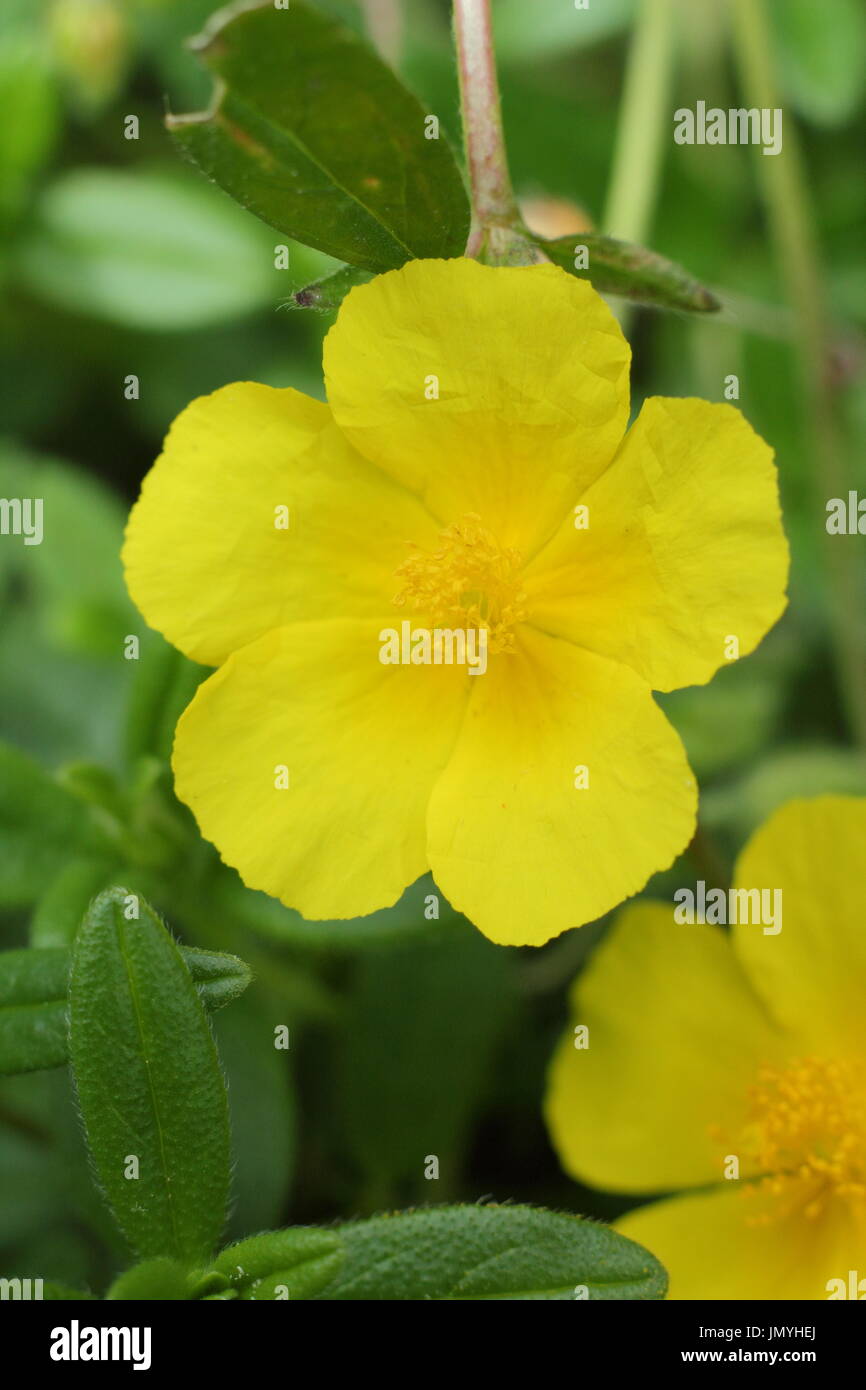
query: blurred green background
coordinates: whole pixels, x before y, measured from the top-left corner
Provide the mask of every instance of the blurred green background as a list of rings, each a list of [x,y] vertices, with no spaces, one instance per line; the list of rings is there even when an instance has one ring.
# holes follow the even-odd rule
[[[193,397],[241,378],[322,394],[319,345],[330,320],[285,307],[291,293],[334,265],[321,254],[293,245],[289,270],[273,269],[278,237],[175,157],[161,117],[206,104],[210,85],[184,44],[214,8],[210,0],[2,0],[0,7],[0,497],[44,497],[47,533],[40,547],[0,536],[0,945],[64,944],[96,889],[117,881],[144,893],[188,943],[235,951],[254,966],[259,983],[214,1021],[230,1087],[237,1162],[231,1234],[427,1201],[495,1196],[612,1217],[625,1204],[581,1189],[562,1176],[539,1116],[546,1064],[566,1017],[566,989],[608,924],[596,923],[539,949],[496,949],[444,905],[439,923],[423,918],[424,882],[396,908],[353,924],[315,925],[239,885],[173,798],[166,764],[175,720],[204,673],[146,632],[126,597],[117,560],[125,514],[173,416]],[[818,231],[829,322],[808,389],[809,345],[766,214],[760,151],[674,146],[670,119],[647,243],[723,294],[724,312],[709,320],[642,310],[632,315],[635,409],[647,393],[723,398],[725,377],[739,376],[741,409],[776,450],[794,563],[789,611],[753,657],[720,673],[710,686],[664,697],[702,786],[703,846],[647,888],[655,894],[725,869],[754,826],[791,795],[866,790],[862,704],[863,538],[825,536],[825,505],[838,478],[866,493],[864,77],[866,12],[858,0],[777,0],[769,6],[787,137],[803,144],[805,212]],[[577,26],[570,0],[494,0],[505,119],[514,182],[543,233],[554,215],[600,224],[617,149],[618,112],[637,3],[596,0]],[[91,1187],[66,1074],[52,1071],[0,1083],[0,1273],[100,1286],[123,1257]],[[669,105],[743,105],[723,4],[683,0]],[[407,0],[394,54],[402,73],[454,138],[460,134],[447,4]],[[831,420],[839,474],[815,446]],[[123,660],[125,635],[142,636],[141,660]],[[326,4],[360,29],[363,6]],[[274,1026],[290,1026],[290,1052],[274,1051]],[[423,1178],[428,1154],[440,1157],[439,1181]],[[139,140],[124,139],[124,117],[138,115]],[[140,399],[124,399],[128,374],[140,378]]]

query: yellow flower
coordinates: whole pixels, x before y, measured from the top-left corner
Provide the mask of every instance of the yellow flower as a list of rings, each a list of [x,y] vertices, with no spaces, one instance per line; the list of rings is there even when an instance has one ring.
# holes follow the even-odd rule
[[[573,992],[574,1019],[587,1035],[565,1036],[552,1063],[545,1112],[555,1147],[568,1173],[591,1185],[629,1194],[688,1192],[641,1207],[619,1221],[619,1230],[647,1247],[668,1267],[674,1299],[821,1299],[850,1296],[852,1270],[866,1293],[866,890],[862,869],[866,827],[866,799],[825,797],[787,803],[753,836],[736,865],[735,886],[781,892],[774,926],[741,920],[727,935],[718,925],[676,925],[672,907],[647,900],[625,909]]]
[[[176,421],[130,519],[124,554],[129,590],[148,622],[194,660],[219,666],[179,721],[173,760],[178,794],[242,879],[317,920],[364,915],[391,903],[429,867],[446,897],[496,942],[536,944],[602,914],[671,862],[693,831],[696,789],[679,740],[650,693],[708,680],[724,660],[731,635],[744,655],[755,646],[783,608],[787,562],[771,452],[733,407],[696,400],[650,399],[628,433],[628,347],[608,307],[590,287],[552,266],[497,269],[457,260],[412,262],[350,293],[324,345],[328,406],[292,391],[239,383],[193,403]],[[461,665],[382,664],[383,631],[458,626],[489,646],[485,673]]]

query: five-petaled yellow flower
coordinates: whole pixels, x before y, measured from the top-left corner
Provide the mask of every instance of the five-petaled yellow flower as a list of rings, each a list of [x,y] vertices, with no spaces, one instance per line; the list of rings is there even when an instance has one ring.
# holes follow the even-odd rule
[[[717,925],[675,925],[672,907],[647,900],[626,908],[574,989],[574,1014],[589,1046],[576,1048],[571,1032],[564,1038],[552,1065],[545,1111],[554,1144],[567,1171],[585,1183],[629,1194],[687,1192],[640,1208],[617,1223],[622,1232],[650,1249],[668,1269],[674,1299],[820,1299],[866,1296],[866,889],[863,878],[866,799],[825,797],[787,803],[754,835],[737,864],[737,888],[781,891],[782,931],[744,922],[726,932]]]
[[[363,915],[390,904],[429,867],[444,895],[495,942],[537,944],[606,912],[674,859],[694,831],[696,787],[679,740],[650,693],[707,681],[731,653],[751,651],[783,609],[787,564],[771,451],[733,407],[690,399],[648,399],[629,432],[628,345],[600,296],[556,267],[495,268],[457,260],[413,262],[351,292],[324,344],[327,406],[292,391],[239,383],[196,401],[177,419],[131,517],[124,554],[129,589],[146,619],[191,658],[220,668],[199,690],[178,726],[173,762],[178,795],[193,809],[203,833],[246,881],[317,920]],[[483,675],[462,664],[382,664],[380,634],[405,621],[432,630],[484,629],[489,652]]]

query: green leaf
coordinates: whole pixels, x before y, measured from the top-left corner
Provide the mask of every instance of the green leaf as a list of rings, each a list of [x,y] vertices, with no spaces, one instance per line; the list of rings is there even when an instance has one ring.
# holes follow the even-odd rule
[[[644,248],[598,234],[581,232],[551,241],[527,233],[531,240],[555,263],[577,278],[589,280],[599,292],[618,295],[633,301],[658,307],[706,313],[717,311],[721,306],[717,298],[679,266]],[[584,247],[588,250],[588,268],[575,268],[576,251]]]
[[[180,947],[180,953],[195,983],[204,1006],[211,1012],[221,1009],[239,997],[251,982],[252,972],[243,960],[229,953],[215,952],[189,947]]]
[[[140,1263],[123,1273],[115,1280],[106,1293],[106,1301],[186,1301],[195,1297],[201,1282],[201,1273],[176,1260],[166,1257],[157,1257]],[[219,1279],[218,1283],[224,1287],[224,1281]]]
[[[0,952],[0,1075],[28,1072],[65,1065],[68,1058],[67,1018],[67,996],[72,955],[66,948],[31,948]],[[250,982],[251,972],[244,962],[234,956],[190,948],[181,948],[181,955],[192,977],[204,1006],[211,1011],[219,1009],[238,997]]]
[[[604,1226],[573,1216],[522,1206],[432,1206],[337,1227],[346,1249],[346,1262],[338,1278],[320,1297],[330,1300],[540,1300],[563,1301],[579,1298],[598,1300],[663,1299],[667,1283],[663,1268],[648,1251]]]
[[[384,63],[357,35],[300,0],[281,10],[267,0],[259,6],[222,10],[194,46],[218,81],[212,106],[207,112],[168,118],[168,127],[181,149],[230,195],[280,232],[342,260],[377,272],[396,267],[413,257],[449,257],[463,253],[469,230],[469,206],[459,170],[445,139],[425,139],[425,110]]]
[[[46,189],[37,209],[36,225],[15,256],[17,274],[36,295],[63,308],[125,326],[147,330],[182,330],[217,324],[274,305],[286,292],[286,272],[275,267],[273,236],[212,189],[187,175],[144,169],[77,168],[67,172]],[[299,247],[294,275],[307,276],[326,272],[329,262]]]
[[[783,93],[795,110],[811,121],[824,126],[837,126],[850,119],[862,103],[866,76],[866,16],[861,0],[822,0],[818,6],[811,0],[775,0],[770,9],[775,35],[778,71]]]
[[[31,759],[11,746],[0,744],[0,907],[25,907],[37,901],[46,885],[74,855],[105,856],[113,852],[111,841],[92,813]]]
[[[224,1225],[230,1178],[230,1144],[227,1100],[216,1049],[201,1001],[175,942],[145,903],[140,904],[140,920],[128,921],[124,914],[125,890],[114,888],[95,900],[76,939],[70,983],[70,1056],[85,1132],[96,1174],[121,1229],[139,1259],[163,1255],[199,1264],[208,1260]],[[131,1157],[137,1159],[138,1177],[129,1176]]]
[[[342,1241],[335,1233],[314,1228],[292,1228],[261,1234],[227,1247],[214,1261],[214,1268],[227,1278],[242,1300],[266,1300],[277,1299],[304,1300],[313,1298],[328,1286],[338,1273],[344,1258]]]
[[[67,1055],[66,1030],[67,991],[70,956],[66,949],[29,949],[5,951],[0,956],[0,1073],[9,1074],[63,1065]]]
[[[299,290],[293,294],[291,303],[296,307],[313,309],[323,312],[335,311],[352,288],[358,285],[366,283],[373,277],[371,272],[347,265],[323,280]]]

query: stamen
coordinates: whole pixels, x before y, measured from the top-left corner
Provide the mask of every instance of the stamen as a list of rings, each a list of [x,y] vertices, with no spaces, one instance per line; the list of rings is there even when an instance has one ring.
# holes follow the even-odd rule
[[[749,1093],[749,1114],[739,1147],[762,1176],[744,1189],[763,1209],[750,1217],[750,1224],[765,1225],[796,1213],[810,1222],[820,1217],[833,1197],[859,1206],[866,1202],[866,1068],[854,1062],[806,1056],[784,1067],[762,1066]]]
[[[412,544],[412,554],[394,572],[403,585],[394,598],[394,603],[428,615],[432,626],[487,629],[489,652],[510,652],[514,650],[514,628],[527,617],[524,605],[526,595],[520,586],[522,555],[514,548],[502,548],[477,515],[468,514],[440,534],[441,547],[431,553]]]

